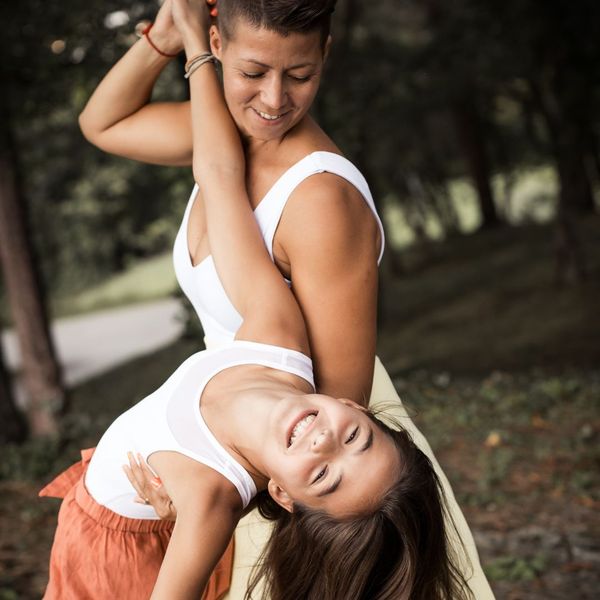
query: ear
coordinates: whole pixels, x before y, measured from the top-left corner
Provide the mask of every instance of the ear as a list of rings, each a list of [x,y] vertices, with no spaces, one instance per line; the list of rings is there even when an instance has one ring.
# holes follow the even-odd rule
[[[332,42],[332,37],[333,36],[329,35],[326,41],[323,52],[323,62],[324,64],[329,55],[330,50]]]
[[[339,401],[344,404],[353,408],[360,410],[364,412],[368,412],[368,409],[362,405],[361,405],[354,401],[349,399],[340,398]]]
[[[268,491],[271,497],[283,508],[290,513],[294,512],[293,507],[293,501],[284,489],[279,486],[274,480],[270,479],[267,486]]]
[[[221,62],[221,58],[223,49],[223,39],[217,26],[212,24],[209,30],[209,38],[210,48],[213,55]]]

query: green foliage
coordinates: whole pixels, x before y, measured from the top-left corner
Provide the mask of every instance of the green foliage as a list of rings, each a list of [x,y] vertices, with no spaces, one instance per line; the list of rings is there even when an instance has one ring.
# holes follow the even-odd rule
[[[513,556],[502,556],[485,565],[484,570],[488,578],[493,581],[509,581],[513,582],[526,581],[531,581],[543,573],[547,565],[547,559],[545,555],[540,553],[529,558],[525,558]]]
[[[62,447],[58,440],[50,439],[30,440],[21,445],[8,444],[3,447],[3,458],[0,464],[0,480],[38,480],[56,471],[55,466],[61,455]]]
[[[127,267],[132,261],[166,251],[171,247],[192,182],[190,170],[158,168],[108,156],[86,142],[79,131],[77,119],[92,91],[106,71],[136,39],[132,32],[134,22],[153,14],[157,7],[153,2],[105,2],[101,4],[48,4],[33,0],[27,0],[11,7],[10,26],[0,42],[5,57],[0,74],[10,93],[3,100],[4,111],[17,142],[19,169],[24,187],[34,239],[44,278],[53,293],[77,291]],[[183,98],[185,87],[176,62],[165,70],[155,90],[155,98]],[[106,15],[117,10],[126,10],[131,20],[123,26],[111,29],[105,25]]]
[[[400,222],[410,239],[439,238],[478,227],[481,221],[453,114],[457,105],[468,101],[477,111],[489,158],[497,204],[510,222],[551,216],[557,189],[554,180],[523,193],[520,174],[529,168],[553,163],[549,126],[537,95],[552,94],[563,72],[577,74],[575,85],[558,86],[574,96],[563,101],[587,124],[590,159],[597,150],[597,133],[598,45],[588,41],[596,38],[598,4],[588,0],[574,4],[561,0],[545,11],[534,0],[508,0],[500,12],[494,2],[466,0],[451,3],[381,2],[371,7],[353,0],[340,0],[334,24],[334,43],[315,113],[324,128],[363,170],[378,202],[387,204],[384,215],[391,230]],[[45,3],[40,0],[26,0],[10,7],[7,30],[1,41],[3,57],[0,73],[8,91],[6,115],[17,139],[21,174],[24,181],[34,237],[45,280],[52,291],[75,292],[129,266],[130,262],[166,251],[170,246],[192,183],[190,170],[157,168],[107,156],[90,146],[78,132],[77,117],[103,74],[134,41],[133,23],[155,14],[155,2]],[[177,100],[186,96],[179,65],[174,61],[163,73],[155,91],[155,98]],[[113,11],[124,11],[129,22],[110,29],[104,20]],[[520,212],[522,193],[529,198],[538,194],[541,208]],[[566,64],[556,64],[556,55],[563,56]],[[560,40],[560,50],[553,51],[555,40]]]

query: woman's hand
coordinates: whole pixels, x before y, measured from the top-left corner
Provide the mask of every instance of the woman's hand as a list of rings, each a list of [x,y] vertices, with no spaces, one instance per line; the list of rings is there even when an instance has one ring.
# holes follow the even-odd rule
[[[149,468],[140,454],[135,457],[130,451],[128,454],[129,465],[124,465],[123,469],[127,477],[138,495],[135,499],[135,502],[152,506],[160,519],[176,521],[177,512],[161,481]]]
[[[153,42],[162,50],[169,54],[178,54],[183,48],[183,43],[180,31],[174,24],[172,12],[172,0],[164,0],[155,18],[151,34]]]
[[[172,16],[174,24],[179,31],[188,57],[200,52],[209,51],[208,32],[211,22],[211,14],[216,14],[214,6],[217,0],[171,0],[172,4]]]

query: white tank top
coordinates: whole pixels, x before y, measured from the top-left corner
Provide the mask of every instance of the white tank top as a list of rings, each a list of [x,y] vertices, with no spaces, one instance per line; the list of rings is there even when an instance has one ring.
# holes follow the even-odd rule
[[[203,389],[215,375],[230,367],[249,364],[265,366],[300,376],[314,386],[311,359],[300,352],[260,343],[235,340],[225,347],[196,353],[183,362],[162,386],[121,415],[112,423],[100,440],[89,465],[85,479],[87,490],[96,502],[125,517],[143,519],[158,519],[153,507],[134,502],[136,494],[121,467],[127,463],[127,452],[140,453],[145,461],[153,453],[159,451],[176,451],[213,469],[228,479],[237,488],[245,508],[257,492],[255,484],[248,472],[228,453],[210,431],[201,414],[200,406]]]
[[[175,272],[180,286],[192,304],[200,319],[205,333],[206,346],[215,347],[232,341],[242,322],[242,318],[229,299],[218,276],[213,260],[210,255],[194,267],[190,257],[187,235],[189,215],[199,188],[195,186],[189,199],[182,222],[175,241],[173,256]],[[344,178],[358,189],[372,211],[381,232],[381,248],[378,260],[378,264],[383,254],[384,246],[384,231],[366,180],[354,165],[344,157],[330,152],[319,151],[309,154],[291,167],[277,180],[260,202],[254,212],[268,251],[273,260],[273,238],[285,206],[294,189],[310,175],[325,172],[332,173]]]

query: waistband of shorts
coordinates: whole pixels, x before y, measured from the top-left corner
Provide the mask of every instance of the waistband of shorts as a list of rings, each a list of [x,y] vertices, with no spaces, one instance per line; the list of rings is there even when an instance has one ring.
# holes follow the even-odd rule
[[[78,505],[89,517],[105,528],[121,531],[125,531],[137,533],[149,533],[165,531],[170,531],[174,525],[173,521],[153,519],[134,519],[120,515],[105,507],[96,502],[90,495],[85,487],[83,475],[76,485],[75,494],[75,500]]]

